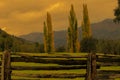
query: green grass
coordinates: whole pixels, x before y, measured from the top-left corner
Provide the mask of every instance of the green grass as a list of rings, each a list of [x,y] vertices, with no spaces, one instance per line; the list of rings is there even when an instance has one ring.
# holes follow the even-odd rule
[[[77,56],[88,55],[85,53],[54,53],[50,54],[46,53],[15,53],[18,55],[22,55],[35,56]]]
[[[33,78],[21,77],[12,76],[12,79],[23,79],[36,80],[86,80],[83,78],[75,78],[71,79],[65,78]]]
[[[108,66],[106,67],[101,67],[100,70],[120,70],[120,66]]]
[[[120,80],[120,78],[116,78],[118,79],[114,79],[116,80]]]
[[[24,77],[12,76],[12,79],[24,79],[35,80],[39,80],[39,78],[30,78]]]
[[[71,79],[65,78],[67,79],[61,78],[48,78],[44,79],[46,78],[42,78],[39,80],[86,80],[83,78],[75,78]]]
[[[84,69],[77,69],[75,70],[40,70],[34,71],[36,70],[32,71],[34,70],[20,70],[22,71],[18,70],[13,70],[12,73],[16,73],[25,74],[56,74],[69,73],[76,73],[83,74],[87,71]]]
[[[37,71],[29,70],[17,71],[19,70],[13,70],[12,73],[17,74],[17,73],[22,74],[57,74],[70,73],[74,73],[78,74],[76,73],[81,74],[79,73],[83,74],[86,73],[86,70],[81,69],[83,70],[77,69],[79,70],[41,70]],[[84,78],[76,78],[72,79],[64,78],[40,78],[40,80],[79,80],[84,80]],[[38,78],[33,78],[21,77],[13,76],[12,79],[29,79],[33,80],[38,79],[39,80]]]
[[[12,62],[11,65],[14,66],[60,66],[57,64],[47,64],[37,63],[33,63],[21,62]]]

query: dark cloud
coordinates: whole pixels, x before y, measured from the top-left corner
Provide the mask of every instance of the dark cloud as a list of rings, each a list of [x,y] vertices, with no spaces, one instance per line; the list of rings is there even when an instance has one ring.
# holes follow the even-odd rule
[[[68,22],[68,18],[70,7],[70,5],[73,4],[75,9],[75,10],[79,25],[79,27],[82,19],[82,8],[83,0],[0,0],[0,28],[2,28],[8,32],[15,35],[19,35],[26,34],[32,32],[42,32],[43,30],[43,23],[46,19],[46,12],[48,11],[51,13],[52,17],[53,24],[54,30],[68,29],[67,28],[69,24]],[[117,0],[87,0],[87,1],[91,22],[96,22],[102,20],[106,18],[113,18],[113,10],[116,6],[117,2]]]

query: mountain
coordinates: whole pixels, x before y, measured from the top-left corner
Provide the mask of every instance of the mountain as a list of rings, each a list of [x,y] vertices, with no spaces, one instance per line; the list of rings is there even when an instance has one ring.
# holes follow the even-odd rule
[[[95,23],[91,25],[93,34],[93,37],[100,39],[111,39],[109,40],[113,39],[112,40],[116,39],[114,40],[119,39],[120,39],[120,35],[119,37],[120,33],[120,24],[115,24],[112,19],[108,19],[101,21],[102,22]]]
[[[107,20],[103,20],[103,21],[91,24],[92,31],[93,35],[94,38],[103,39],[111,39],[109,40],[113,39],[111,40],[116,39],[120,39],[120,35],[119,37],[120,33],[120,24],[115,24],[112,19],[105,19]],[[60,30],[62,31],[55,31],[54,34],[55,40],[54,38],[56,46],[59,46],[66,45],[66,43],[67,39],[66,41],[67,32],[64,30]],[[43,43],[43,34],[38,32],[33,32],[35,33],[26,34],[28,35],[23,35],[19,36],[19,37],[30,41]],[[79,31],[80,35],[79,38],[81,35],[81,27],[79,27]]]
[[[1,29],[0,30],[0,51],[2,51],[6,48],[7,49],[11,47],[12,44],[13,46],[13,40],[17,40],[20,39],[18,40],[22,42],[23,41],[22,37],[21,39],[13,36],[9,34]]]
[[[18,52],[16,51],[23,52],[40,52],[40,45],[37,43],[32,42],[18,37],[11,35],[1,29],[0,30],[0,51],[4,51],[5,49],[9,49],[13,51],[11,52]],[[41,51],[43,51],[42,49]]]
[[[15,36],[7,33],[7,32],[1,29],[0,30],[0,42],[2,43],[3,40],[4,42],[8,40],[9,42],[9,39],[13,41],[16,40],[20,41],[21,42],[28,43],[32,43],[32,41],[28,40],[18,37]]]

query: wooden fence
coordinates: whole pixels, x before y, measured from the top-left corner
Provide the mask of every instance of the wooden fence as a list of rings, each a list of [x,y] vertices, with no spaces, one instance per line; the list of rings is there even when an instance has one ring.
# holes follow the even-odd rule
[[[65,78],[69,80],[68,78],[78,78],[82,77],[86,79],[84,80],[115,80],[115,78],[120,78],[120,70],[101,70],[99,69],[103,66],[120,66],[120,56],[110,55],[112,56],[102,55],[97,55],[94,53],[89,53],[88,55],[80,56],[68,56],[64,55],[60,56],[42,56],[32,56],[25,54],[14,54],[14,55],[9,52],[11,51],[5,51],[1,57],[2,58],[1,61],[2,66],[1,69],[1,80],[11,80],[11,76],[20,76],[24,77],[39,78]],[[74,74],[70,73],[62,74],[22,74],[18,73],[16,74],[12,73],[12,70],[69,70],[72,69],[86,69],[86,73],[84,74]],[[53,63],[61,65],[70,65],[68,66],[45,66],[47,67],[39,66],[34,67],[26,66],[11,66],[11,62],[26,62],[43,63]],[[87,58],[82,60],[79,60],[79,59],[80,58]],[[56,58],[62,58],[58,60]],[[79,58],[77,59],[75,58]],[[65,59],[62,59],[63,58]],[[75,59],[77,60],[74,60]]]

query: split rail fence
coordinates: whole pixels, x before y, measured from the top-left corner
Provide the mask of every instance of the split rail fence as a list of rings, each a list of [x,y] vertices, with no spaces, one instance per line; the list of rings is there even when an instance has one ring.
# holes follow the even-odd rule
[[[62,78],[66,78],[66,80],[77,78],[84,78],[86,80],[115,80],[116,78],[120,78],[120,70],[101,70],[101,67],[107,66],[110,67],[116,66],[120,66],[120,56],[112,55],[97,55],[94,53],[89,53],[88,55],[78,56],[67,56],[69,55],[56,56],[52,55],[54,56],[31,56],[27,55],[20,53],[22,54],[13,54],[9,52],[11,51],[4,51],[4,52],[1,56],[1,62],[0,60],[1,68],[1,80],[12,80],[11,77],[12,76],[28,77],[35,78],[39,78],[38,80],[40,80],[40,78]],[[62,74],[29,74],[23,74],[17,73],[15,74],[11,72],[14,70],[71,70],[78,69],[85,69],[86,71],[86,73],[84,74],[74,74],[70,73]],[[31,63],[29,62],[36,63],[45,63],[47,64],[52,63],[61,65],[63,66],[38,66],[34,67],[28,66],[11,66],[12,61],[13,62],[24,62]],[[80,58],[86,58],[84,59],[78,59]],[[59,58],[59,60],[57,59],[55,58]]]

